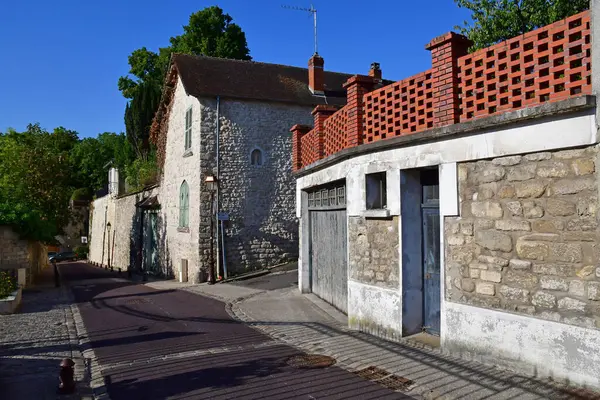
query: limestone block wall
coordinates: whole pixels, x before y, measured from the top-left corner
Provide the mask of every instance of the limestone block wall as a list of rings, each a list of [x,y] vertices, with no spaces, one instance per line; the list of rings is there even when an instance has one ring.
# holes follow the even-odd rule
[[[398,216],[387,219],[366,219],[362,217],[348,217],[349,269],[350,279],[367,284],[388,288],[399,289],[399,247]]]
[[[162,247],[160,255],[162,262],[166,269],[178,271],[183,259],[187,260],[189,281],[197,283],[206,279],[205,275],[200,272],[204,268],[199,256],[198,246],[200,230],[200,185],[201,177],[200,160],[202,156],[201,143],[201,121],[203,117],[199,101],[194,96],[188,96],[179,78],[175,91],[172,109],[169,115],[167,138],[160,193],[161,209],[159,219]],[[180,190],[183,180],[187,182],[189,190],[189,227],[181,229],[179,225],[179,198]],[[189,150],[185,150],[185,129],[186,111],[192,108],[192,125],[191,146]]]
[[[29,266],[28,253],[28,242],[20,239],[18,235],[8,226],[0,226],[0,269],[7,269],[28,268]]]
[[[446,298],[454,302],[507,311],[590,328],[600,328],[600,278],[597,212],[598,202],[598,185],[596,167],[598,150],[595,146],[561,151],[527,154],[458,164],[460,208],[460,218],[446,218],[445,230],[446,244]]]
[[[290,127],[297,123],[307,124],[312,122],[311,107],[274,103],[220,99],[220,210],[229,214],[230,219],[226,224],[225,237],[226,259],[229,272],[234,272],[274,265],[283,261],[298,259],[298,226],[295,214],[295,181],[292,175],[290,154],[292,150]],[[202,134],[200,160],[203,175],[216,173],[216,98],[200,99],[202,107]],[[202,181],[201,198],[200,255],[201,263],[209,263],[210,250],[210,196]],[[262,151],[262,165],[251,165],[251,152],[256,149]]]
[[[107,209],[109,198],[108,196],[104,196],[93,201],[90,207],[90,225],[89,229],[90,235],[88,239],[89,252],[88,255],[88,260],[93,263],[102,264],[106,262],[105,245],[106,247],[105,227],[107,222]]]
[[[141,236],[142,210],[135,205],[145,198],[158,195],[160,191],[160,186],[143,191],[119,197],[105,196],[94,201],[91,206],[89,248],[88,261],[108,267],[109,251],[110,253],[110,263],[113,268],[125,271],[130,267],[139,268],[137,261],[141,255]],[[159,246],[159,257],[163,271],[166,276],[173,276],[173,272],[169,270],[169,265],[166,258],[166,247],[164,239],[164,226],[159,214],[158,226]],[[111,226],[110,237],[107,227],[109,222]]]

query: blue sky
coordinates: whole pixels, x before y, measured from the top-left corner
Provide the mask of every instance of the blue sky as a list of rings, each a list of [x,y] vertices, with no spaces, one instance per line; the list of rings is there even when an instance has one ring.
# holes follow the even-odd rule
[[[303,0],[224,0],[217,1],[115,0],[92,1],[71,0],[22,0],[0,2],[0,132],[10,127],[21,130],[30,122],[38,122],[48,130],[60,125],[78,131],[81,137],[94,136],[104,131],[124,132],[123,115],[125,100],[117,89],[117,79],[128,72],[127,56],[135,49],[144,46],[154,50],[167,45],[170,37],[181,33],[191,13],[210,5],[220,5],[246,33],[251,55],[256,61],[305,66],[313,51],[312,21],[307,14],[282,8],[282,4],[305,7],[311,3]],[[366,74],[372,61],[380,62],[385,79],[400,80],[430,67],[431,57],[424,47],[431,39],[450,30],[468,18],[468,13],[458,8],[452,0],[411,1],[407,0],[312,0],[318,11],[319,33],[319,53],[324,57],[326,70]]]

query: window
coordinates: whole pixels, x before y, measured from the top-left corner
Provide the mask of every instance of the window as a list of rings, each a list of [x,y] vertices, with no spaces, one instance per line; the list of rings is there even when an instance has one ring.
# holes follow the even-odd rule
[[[189,227],[189,188],[187,182],[183,181],[180,188],[179,209],[180,213],[179,214],[179,227],[184,228]]]
[[[386,184],[386,172],[379,172],[381,173],[366,174],[366,210],[380,209],[384,209],[387,207]]]
[[[254,165],[259,166],[263,165],[263,158],[262,151],[259,149],[254,149],[251,153],[251,165]]]
[[[191,148],[192,128],[192,109],[191,107],[186,111],[185,124],[185,150],[187,150]]]
[[[318,209],[341,209],[346,208],[345,181],[338,181],[311,188],[306,191],[308,195],[308,207],[313,210]]]

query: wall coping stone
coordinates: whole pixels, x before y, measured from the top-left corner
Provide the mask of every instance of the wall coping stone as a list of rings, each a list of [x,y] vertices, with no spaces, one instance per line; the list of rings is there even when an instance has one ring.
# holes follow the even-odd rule
[[[457,137],[472,135],[484,130],[488,130],[492,128],[500,128],[509,125],[542,118],[573,113],[594,108],[596,104],[596,97],[592,95],[584,95],[555,102],[547,103],[533,107],[515,110],[500,114],[427,130],[422,132],[396,137],[344,149],[299,170],[294,173],[295,178],[302,177],[336,164],[344,160],[353,158],[362,155],[396,148],[407,147],[423,143],[450,139]]]

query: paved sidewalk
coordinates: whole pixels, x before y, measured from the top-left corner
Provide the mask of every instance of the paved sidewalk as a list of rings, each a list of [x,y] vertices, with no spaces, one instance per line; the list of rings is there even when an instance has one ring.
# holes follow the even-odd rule
[[[73,300],[69,290],[64,287],[54,288],[52,268],[46,268],[38,278],[38,283],[23,292],[23,300],[20,311],[16,314],[0,316],[0,398],[8,400],[17,400],[78,399],[87,398],[89,391],[84,382],[86,370],[78,345],[70,306]],[[78,393],[70,396],[59,396],[55,393],[58,386],[59,364],[63,358],[71,358],[76,362],[75,371],[75,378],[78,382]]]
[[[157,288],[181,289],[227,302],[232,315],[277,339],[307,352],[334,356],[337,360],[337,365],[351,371],[357,371],[368,367],[375,366],[415,382],[404,393],[415,398],[430,399],[491,399],[495,400],[510,399],[600,399],[589,392],[563,386],[553,382],[519,375],[506,370],[448,356],[439,350],[408,340],[399,343],[391,342],[348,329],[346,323],[347,317],[328,304],[313,295],[301,295],[295,287],[276,290],[261,290],[227,284],[207,285],[183,285],[172,282],[155,282],[147,284]]]

